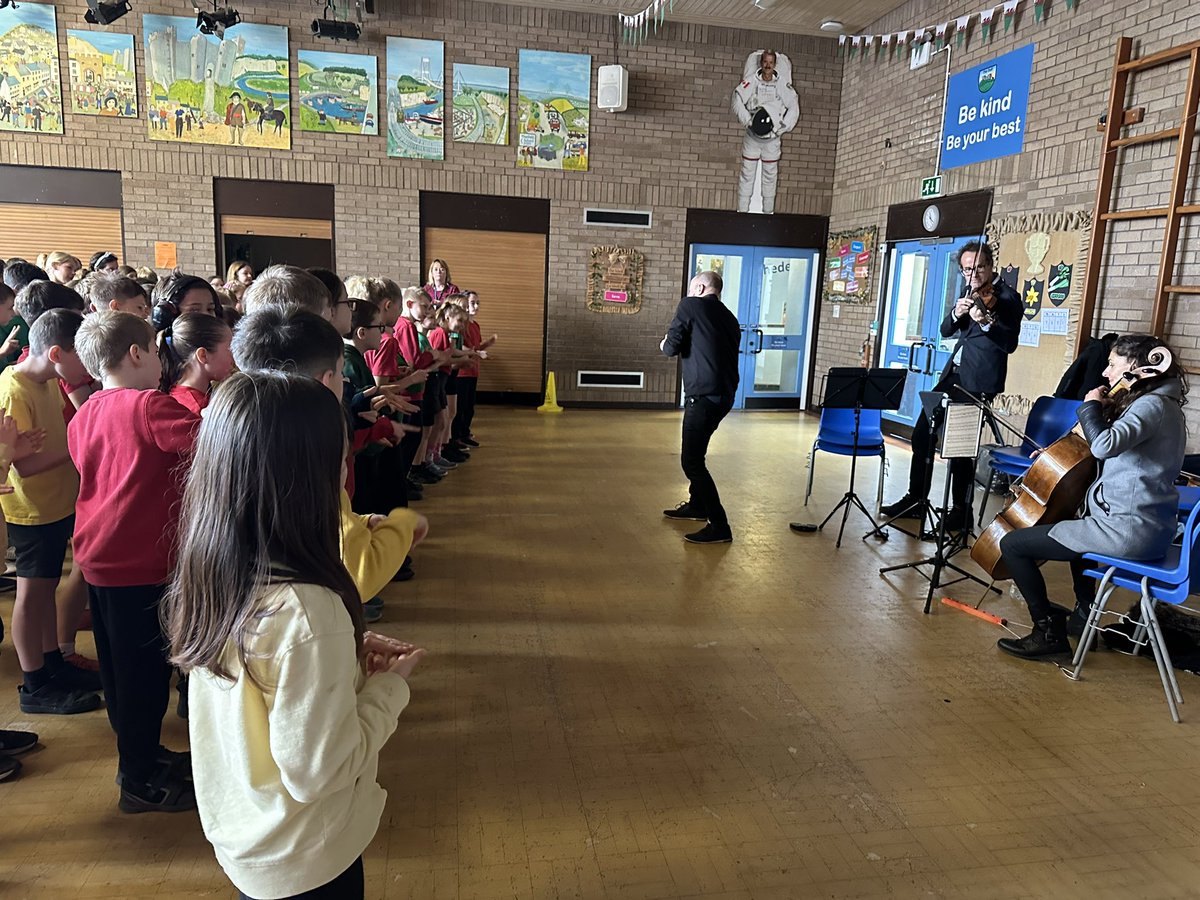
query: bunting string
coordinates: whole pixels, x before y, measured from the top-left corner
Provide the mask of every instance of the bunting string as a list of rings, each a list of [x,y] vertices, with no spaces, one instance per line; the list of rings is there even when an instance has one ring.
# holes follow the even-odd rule
[[[630,14],[621,13],[617,15],[622,31],[622,41],[635,46],[644,42],[664,24],[668,12],[673,12],[674,0],[654,0],[641,12]]]

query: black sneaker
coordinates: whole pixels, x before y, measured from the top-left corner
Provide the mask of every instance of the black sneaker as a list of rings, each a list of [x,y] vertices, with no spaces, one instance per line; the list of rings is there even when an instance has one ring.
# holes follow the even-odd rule
[[[34,749],[38,742],[38,735],[33,732],[9,730],[0,730],[0,754],[11,756],[19,755]]]
[[[700,512],[691,506],[689,501],[683,501],[677,505],[674,509],[663,510],[664,517],[682,520],[707,521],[707,515]]]
[[[732,542],[732,535],[729,526],[717,526],[709,522],[705,527],[696,532],[685,535],[685,540],[691,543],[700,544],[727,543]]]
[[[474,439],[470,437],[460,439],[460,442],[468,447],[473,449],[481,446],[479,442]]]
[[[415,577],[415,571],[410,566],[406,566],[399,569],[390,581],[398,583],[408,581]]]
[[[423,464],[412,467],[410,471],[410,478],[419,484],[426,485],[436,484],[441,480],[441,476],[436,475]]]
[[[919,503],[919,499],[906,493],[900,500],[880,508],[880,515],[884,518],[911,517],[916,517],[919,513],[917,507]]]
[[[70,715],[92,711],[100,707],[101,701],[97,693],[64,688],[53,680],[34,691],[30,691],[23,685],[18,685],[19,705],[22,712],[34,714]]]
[[[136,782],[128,778],[122,779],[120,794],[119,807],[122,812],[133,814],[147,812],[181,812],[196,809],[196,804],[193,784],[168,769],[159,773],[150,782]]]
[[[470,455],[447,444],[442,450],[440,455],[445,459],[456,464],[464,463],[470,459]]]
[[[68,662],[64,662],[52,675],[52,681],[65,689],[95,693],[103,690],[99,674],[76,666]]]

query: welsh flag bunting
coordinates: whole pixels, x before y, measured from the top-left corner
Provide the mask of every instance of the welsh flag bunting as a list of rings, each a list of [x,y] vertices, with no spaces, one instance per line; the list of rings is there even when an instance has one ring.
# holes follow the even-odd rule
[[[895,41],[893,45],[893,52],[895,56],[901,55],[904,47],[907,43],[908,36],[908,32],[898,32],[895,36]]]
[[[1066,7],[1068,11],[1072,10],[1075,8],[1077,0],[1066,0]]]
[[[1035,22],[1042,22],[1047,10],[1048,4],[1047,0],[1034,0],[1035,18]]]
[[[1003,5],[1004,21],[1004,30],[1006,35],[1012,25],[1021,0],[1005,0]]]
[[[946,42],[946,33],[950,23],[942,23],[937,25],[935,30],[936,40],[936,49],[940,50]]]
[[[845,49],[847,40],[847,36],[843,34],[844,35],[839,35],[838,42],[838,56],[845,56]]]
[[[956,21],[956,43],[959,48],[963,47],[970,21],[970,15],[959,17]]]
[[[893,47],[896,35],[889,33],[881,38],[881,48],[885,51],[884,53],[885,59],[893,57]]]
[[[990,41],[994,18],[996,13],[996,8],[992,7],[984,10],[979,13],[983,43]]]
[[[849,53],[850,58],[853,58],[855,54],[860,47],[862,38],[860,36],[856,35],[851,38],[851,45]]]

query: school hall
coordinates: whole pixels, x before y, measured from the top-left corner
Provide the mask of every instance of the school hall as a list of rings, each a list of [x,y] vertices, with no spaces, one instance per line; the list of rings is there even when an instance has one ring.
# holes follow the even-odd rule
[[[1182,898],[1200,895],[1198,692],[1200,636],[1190,556],[1200,524],[1200,407],[1186,388],[1200,370],[1200,7],[1189,0],[999,0],[985,8],[955,0],[411,0],[254,1],[0,2],[0,491],[7,550],[0,609],[0,897],[83,898]]]

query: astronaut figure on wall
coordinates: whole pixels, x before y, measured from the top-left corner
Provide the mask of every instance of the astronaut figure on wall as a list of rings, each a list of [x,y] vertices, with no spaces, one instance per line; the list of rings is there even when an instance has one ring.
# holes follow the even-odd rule
[[[762,213],[773,214],[782,135],[794,129],[799,117],[799,99],[792,85],[792,68],[787,56],[768,49],[753,52],[746,60],[743,79],[735,89],[732,99],[732,108],[743,128],[741,169],[738,190],[738,212],[749,212],[756,172],[761,161]]]

